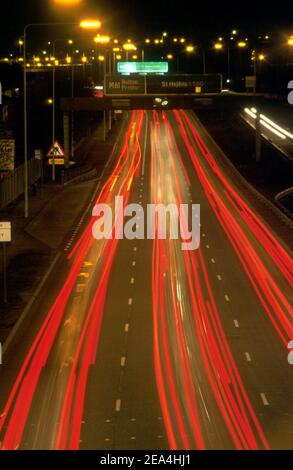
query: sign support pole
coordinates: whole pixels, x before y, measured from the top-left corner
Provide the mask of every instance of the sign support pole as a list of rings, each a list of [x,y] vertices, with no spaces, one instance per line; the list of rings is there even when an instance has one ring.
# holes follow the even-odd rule
[[[106,140],[106,112],[104,109],[103,116],[103,126],[104,130],[103,137],[104,143]]]

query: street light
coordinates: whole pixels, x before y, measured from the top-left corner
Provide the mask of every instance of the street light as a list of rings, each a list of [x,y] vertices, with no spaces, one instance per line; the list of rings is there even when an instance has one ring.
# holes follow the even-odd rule
[[[215,50],[219,50],[223,49],[223,44],[221,43],[216,43],[215,42],[214,47]]]
[[[287,43],[291,48],[293,45],[293,35],[291,35],[288,39]]]
[[[56,6],[59,6],[76,6],[80,4],[81,4],[82,0],[54,0],[54,4],[55,2]]]
[[[195,47],[191,45],[187,45],[185,51],[186,49],[186,52],[190,53],[194,52],[195,48]]]
[[[72,26],[76,26],[78,23],[60,23],[56,22],[54,23],[32,23],[28,24],[24,27],[23,42],[23,76],[24,98],[23,102],[24,118],[24,184],[25,214],[25,218],[28,218],[29,207],[28,194],[28,187],[29,183],[28,178],[28,127],[27,104],[27,70],[30,66],[27,62],[27,33],[29,28],[36,27],[43,27]],[[97,20],[84,20],[80,22],[80,27],[86,29],[97,29],[101,26],[101,22]],[[75,2],[75,0],[69,1],[71,0],[66,1],[62,3],[65,3],[73,5]],[[59,3],[61,5],[62,1],[60,0]],[[53,108],[55,102],[53,100]],[[53,157],[53,164],[54,162],[54,155]]]
[[[237,45],[239,49],[240,48],[245,48],[247,45],[247,43],[243,41],[239,41]]]
[[[88,20],[83,20],[80,22],[80,26],[82,29],[86,29],[90,30],[95,29],[99,29],[101,26],[102,25],[100,21],[98,20],[94,20],[86,19]]]
[[[110,42],[111,38],[108,36],[101,36],[99,35],[94,38],[94,42],[97,44],[107,44]]]

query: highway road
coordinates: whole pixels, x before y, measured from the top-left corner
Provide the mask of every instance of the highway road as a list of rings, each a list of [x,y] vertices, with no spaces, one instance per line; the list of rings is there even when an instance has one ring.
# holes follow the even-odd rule
[[[83,218],[72,227],[78,237],[65,241],[63,252],[21,326],[10,340],[0,372],[0,442],[3,449],[293,449],[293,367],[288,364],[288,342],[293,339],[292,306],[292,260],[288,249],[244,197],[242,179],[228,163],[192,112],[178,111],[133,111],[126,116],[111,156]],[[182,251],[181,240],[159,238],[156,224],[154,239],[125,239],[94,240],[92,230],[97,218],[90,213],[97,202],[113,206],[117,196],[124,196],[124,203],[140,203],[145,210],[147,203],[180,204],[200,204],[200,247],[196,250]]]

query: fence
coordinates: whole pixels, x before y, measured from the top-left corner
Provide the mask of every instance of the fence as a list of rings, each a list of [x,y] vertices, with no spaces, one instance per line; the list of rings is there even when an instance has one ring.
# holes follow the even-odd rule
[[[18,167],[13,171],[4,176],[0,183],[0,209],[2,209],[15,200],[24,193],[24,165]],[[30,185],[35,183],[41,176],[41,161],[37,160],[28,160],[28,180]]]

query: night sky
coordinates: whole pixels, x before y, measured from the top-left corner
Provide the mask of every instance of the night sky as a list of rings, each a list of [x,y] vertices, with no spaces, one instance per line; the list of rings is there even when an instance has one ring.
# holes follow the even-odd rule
[[[287,2],[279,2],[274,6],[268,2],[240,0],[236,2],[227,2],[221,1],[212,3],[206,0],[183,1],[149,0],[83,0],[83,7],[77,11],[70,10],[66,14],[63,8],[62,14],[52,7],[53,0],[2,0],[1,4],[0,23],[1,50],[6,49],[11,42],[20,36],[25,23],[32,22],[59,21],[74,21],[90,13],[94,13],[103,20],[105,27],[109,31],[122,36],[134,34],[145,35],[151,35],[165,30],[197,39],[212,38],[238,27],[244,34],[257,33],[269,33],[277,29],[286,30],[291,33],[293,29],[293,20]]]

